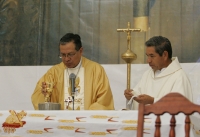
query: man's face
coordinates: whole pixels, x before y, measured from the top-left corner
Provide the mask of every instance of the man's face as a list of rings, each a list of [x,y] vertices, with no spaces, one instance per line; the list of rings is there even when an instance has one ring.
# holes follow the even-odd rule
[[[154,71],[159,70],[160,70],[165,67],[166,59],[166,57],[162,56],[160,56],[157,52],[156,54],[155,47],[151,46],[153,47],[146,47],[146,53],[147,59],[147,63],[149,63],[149,65]]]
[[[73,42],[69,42],[64,45],[60,45],[60,54],[62,58],[63,63],[69,68],[73,68],[77,66],[80,61],[82,54],[83,48],[81,47],[79,51],[76,51],[75,48],[75,44]]]

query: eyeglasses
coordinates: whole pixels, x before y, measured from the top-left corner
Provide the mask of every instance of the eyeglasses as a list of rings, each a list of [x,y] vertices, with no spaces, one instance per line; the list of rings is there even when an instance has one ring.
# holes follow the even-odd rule
[[[67,57],[72,58],[77,52],[73,53],[70,53],[66,54],[60,53],[59,58],[63,58]]]

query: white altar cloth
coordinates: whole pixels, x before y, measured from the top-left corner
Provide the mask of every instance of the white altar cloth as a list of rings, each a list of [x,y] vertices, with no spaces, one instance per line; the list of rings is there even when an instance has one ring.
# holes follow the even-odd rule
[[[0,128],[0,137],[59,137],[94,137],[98,136],[111,137],[135,137],[137,129],[137,119],[138,111],[34,111],[8,110],[0,111],[0,122],[2,125]],[[150,137],[154,136],[155,124],[154,126],[155,117],[152,113],[151,115],[145,117],[145,121],[144,134],[145,137]],[[176,135],[179,137],[184,137],[184,123],[185,115],[179,114],[176,118]],[[161,133],[167,134],[163,136],[168,136],[170,127],[169,122],[171,117],[167,114],[163,115],[165,116],[161,116],[162,125],[161,128]],[[193,137],[195,132],[194,130],[194,126],[192,126],[191,131],[191,137]],[[11,123],[15,121],[15,124]],[[19,125],[21,121],[21,126]],[[197,137],[197,134],[194,136]],[[18,117],[15,116],[18,115]]]

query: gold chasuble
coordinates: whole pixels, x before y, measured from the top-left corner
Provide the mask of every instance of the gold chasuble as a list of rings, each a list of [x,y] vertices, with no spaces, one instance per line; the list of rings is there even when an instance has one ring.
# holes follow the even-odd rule
[[[82,92],[85,94],[81,95],[84,101],[83,100],[83,104],[81,107],[81,101],[77,101],[77,108],[75,108],[75,110],[80,108],[80,109],[89,110],[112,110],[114,109],[114,105],[113,98],[111,90],[107,76],[103,67],[99,64],[88,59],[84,57],[82,57],[81,67],[78,74],[79,81],[77,78],[76,82],[84,82],[84,84],[79,83],[78,87],[76,87],[76,91],[80,89],[80,94],[81,92],[82,87],[83,88]],[[66,81],[65,85],[64,81],[65,82],[64,78],[65,76],[67,81],[68,80],[69,80],[66,76],[66,66],[65,66],[62,61],[61,63],[54,66],[50,68],[44,76],[38,81],[35,89],[34,92],[31,97],[33,105],[35,109],[38,109],[38,104],[44,102],[44,96],[41,92],[41,88],[42,82],[52,82],[55,84],[54,89],[51,96],[51,102],[58,103],[62,104],[61,105],[61,110],[66,109],[68,104],[66,103],[68,99],[70,100],[66,94],[66,92],[68,92],[67,94],[71,94],[68,91],[69,86]],[[81,73],[85,75],[81,76]],[[85,78],[82,81],[81,78]],[[70,106],[71,107],[69,103],[68,110]]]

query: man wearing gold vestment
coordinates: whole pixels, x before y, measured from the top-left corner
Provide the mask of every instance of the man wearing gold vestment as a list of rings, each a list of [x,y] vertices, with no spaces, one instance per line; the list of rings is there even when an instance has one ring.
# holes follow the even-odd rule
[[[38,110],[38,104],[44,102],[44,96],[46,93],[46,82],[50,82],[54,83],[53,91],[51,95],[51,99],[50,102],[59,103],[61,104],[61,109],[68,110],[72,110],[72,100],[74,99],[73,110],[113,110],[114,108],[113,97],[108,79],[104,69],[101,65],[82,56],[83,49],[80,36],[78,34],[68,33],[60,39],[59,45],[60,53],[59,57],[62,59],[62,62],[50,68],[41,78],[37,83],[35,90],[31,97],[34,108]],[[70,74],[75,74],[75,93],[72,99],[72,94],[70,80]]]

